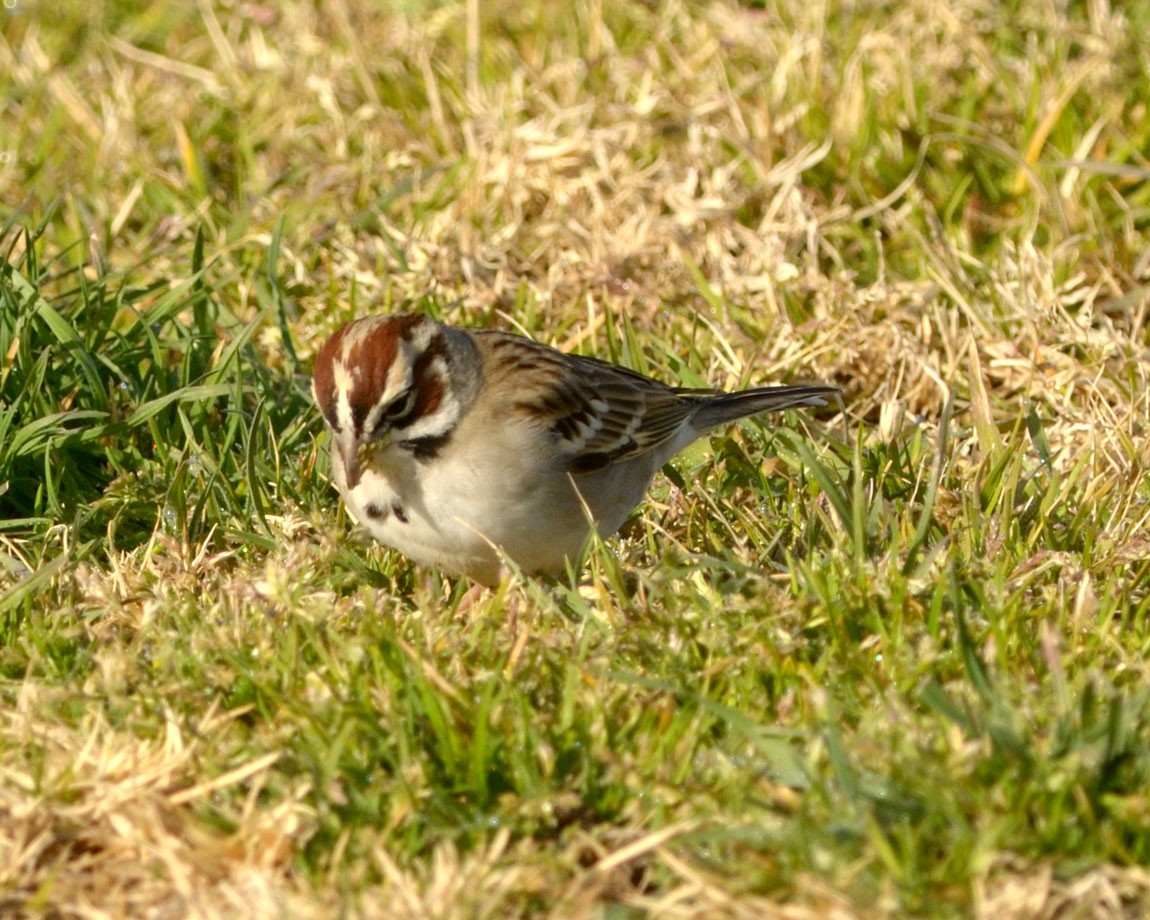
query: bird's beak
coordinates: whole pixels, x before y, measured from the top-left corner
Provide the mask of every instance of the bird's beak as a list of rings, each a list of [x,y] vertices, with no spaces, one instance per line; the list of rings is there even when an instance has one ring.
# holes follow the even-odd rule
[[[344,432],[336,436],[334,448],[338,454],[339,466],[342,473],[342,488],[349,490],[354,489],[359,482],[361,474],[361,467],[359,455],[359,446],[352,432]]]
[[[345,488],[352,489],[358,484],[360,476],[358,452],[353,448],[348,452],[341,447],[340,451],[343,462],[345,482]]]
[[[390,434],[368,443],[361,442],[350,432],[345,432],[337,437],[335,447],[338,452],[344,478],[344,488],[348,490],[354,489],[359,483],[366,466],[370,465],[372,457],[390,442]]]

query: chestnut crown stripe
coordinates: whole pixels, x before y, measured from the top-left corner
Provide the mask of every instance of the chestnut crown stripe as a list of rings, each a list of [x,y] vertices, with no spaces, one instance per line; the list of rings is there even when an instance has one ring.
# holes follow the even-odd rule
[[[391,317],[379,317],[344,326],[327,341],[317,355],[314,372],[315,395],[325,419],[337,433],[349,426],[358,439],[371,440],[392,431],[400,440],[445,436],[459,419],[459,405],[449,394],[446,346],[435,322],[417,314]]]

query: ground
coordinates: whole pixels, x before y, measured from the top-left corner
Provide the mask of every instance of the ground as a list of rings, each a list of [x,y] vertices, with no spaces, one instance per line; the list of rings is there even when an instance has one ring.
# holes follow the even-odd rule
[[[9,0],[0,13],[0,914],[15,917],[1139,917],[1150,914],[1150,500],[1147,375],[1150,254],[1150,8],[1138,4],[908,0],[904,3],[512,2],[43,3]],[[416,309],[457,324],[514,329],[690,387],[821,381],[842,386],[842,404],[720,431],[673,462],[619,539],[589,549],[585,566],[552,584],[519,577],[483,595],[369,542],[338,507],[307,373],[321,340],[353,315]]]

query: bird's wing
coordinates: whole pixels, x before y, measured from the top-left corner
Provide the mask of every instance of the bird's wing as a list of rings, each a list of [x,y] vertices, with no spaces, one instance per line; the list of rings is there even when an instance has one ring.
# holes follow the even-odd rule
[[[533,340],[501,332],[487,331],[476,333],[477,340],[488,352],[488,365],[507,389],[505,395],[510,411],[537,420],[553,433],[561,458],[571,472],[588,472],[629,457],[640,455],[658,447],[676,434],[698,408],[702,397],[685,394],[639,373],[594,358],[565,354]]]

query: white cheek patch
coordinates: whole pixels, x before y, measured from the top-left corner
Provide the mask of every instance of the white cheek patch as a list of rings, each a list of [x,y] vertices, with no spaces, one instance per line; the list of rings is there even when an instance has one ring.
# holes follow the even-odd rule
[[[419,419],[413,424],[401,430],[397,429],[397,436],[404,441],[416,440],[427,437],[437,437],[448,433],[455,425],[459,416],[459,404],[454,398],[445,397],[436,411]]]

